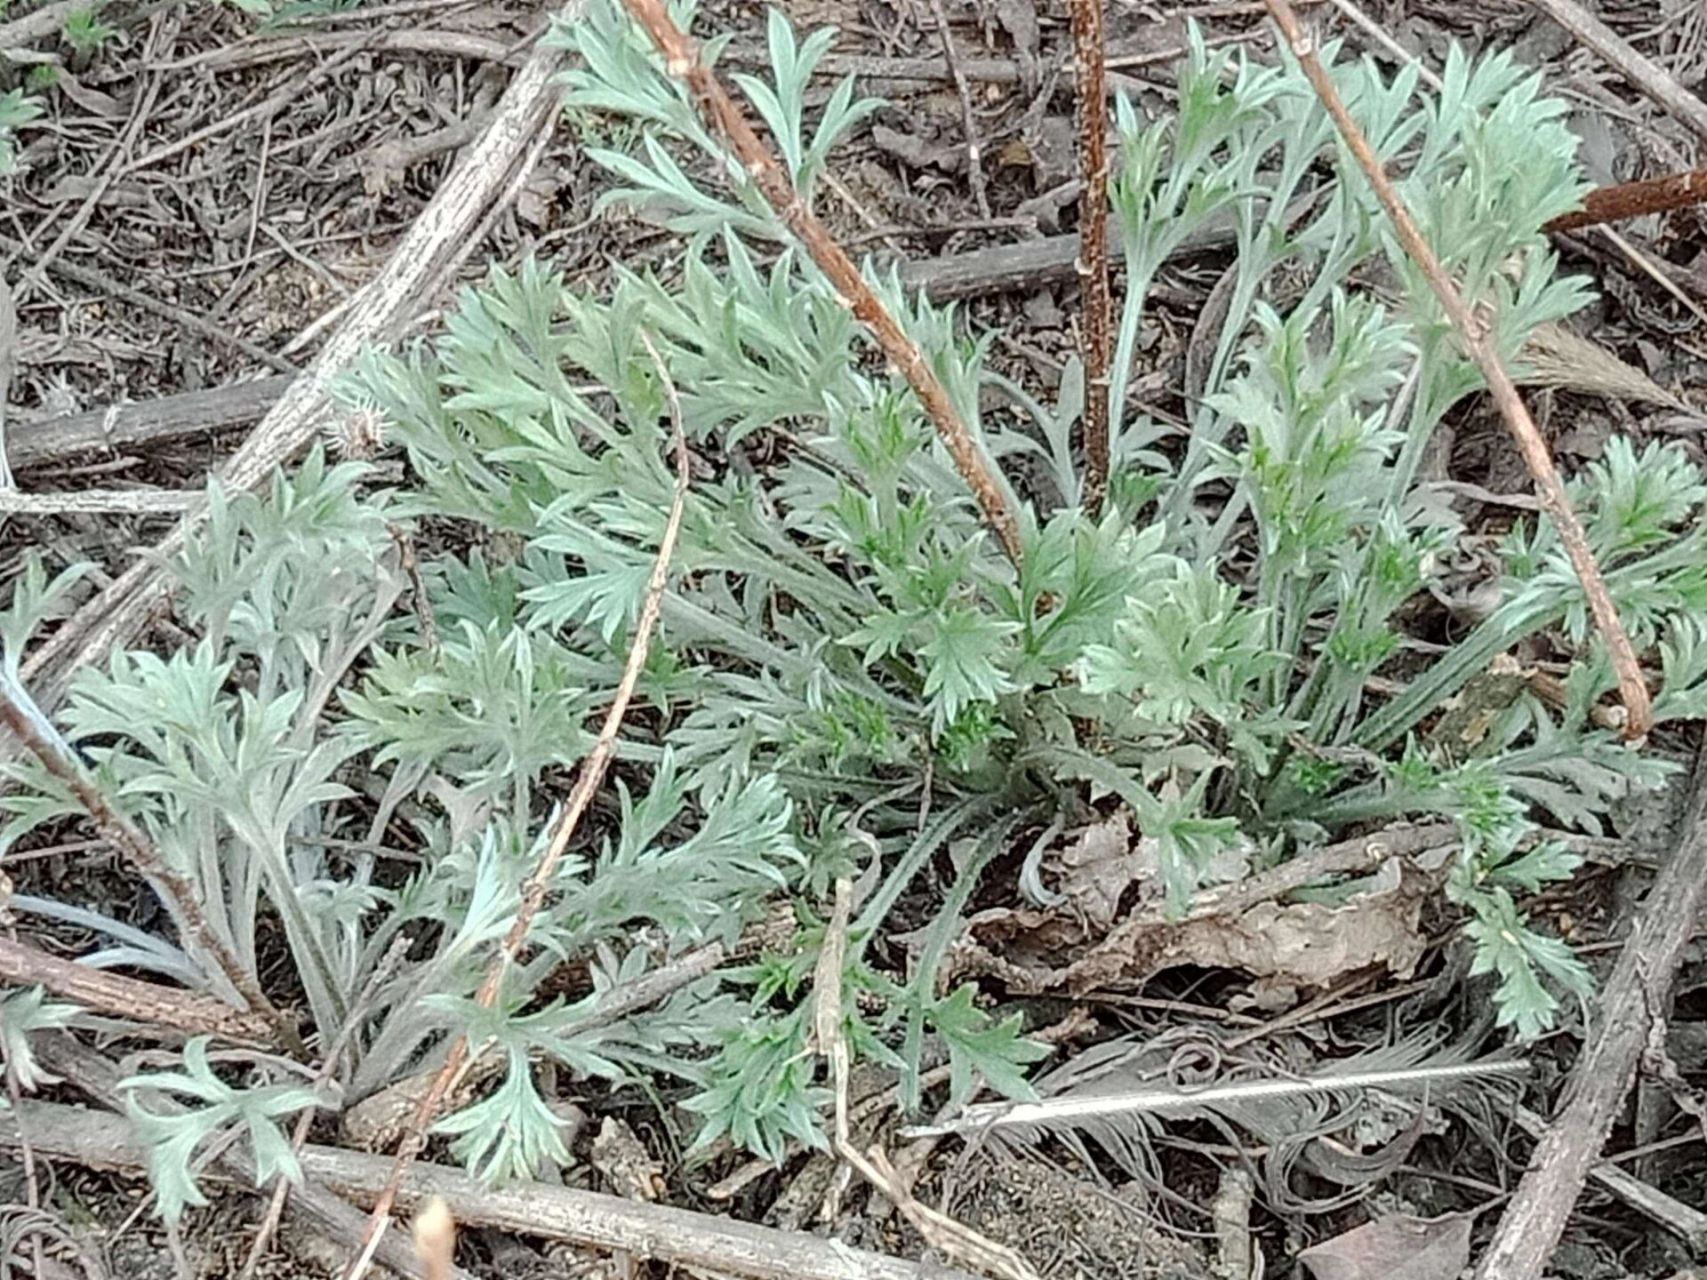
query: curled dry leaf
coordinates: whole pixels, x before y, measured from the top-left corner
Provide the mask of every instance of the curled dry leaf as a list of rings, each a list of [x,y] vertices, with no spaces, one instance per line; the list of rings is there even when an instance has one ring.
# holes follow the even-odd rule
[[[1472,1222],[1468,1216],[1456,1215],[1428,1220],[1392,1213],[1301,1252],[1298,1259],[1316,1280],[1455,1280],[1468,1263]]]
[[[1423,905],[1440,886],[1445,867],[1423,867],[1398,857],[1389,858],[1354,892],[1339,903],[1264,901],[1234,911],[1209,911],[1170,921],[1163,906],[1143,907],[1111,928],[1091,928],[1071,907],[988,911],[974,915],[949,961],[959,973],[986,973],[1001,978],[1016,992],[1035,994],[1064,990],[1073,993],[1140,984],[1156,974],[1182,965],[1237,969],[1257,979],[1259,994],[1296,988],[1323,988],[1346,974],[1379,964],[1400,978],[1409,977],[1426,947],[1418,925]],[[1099,895],[1107,885],[1089,880]]]

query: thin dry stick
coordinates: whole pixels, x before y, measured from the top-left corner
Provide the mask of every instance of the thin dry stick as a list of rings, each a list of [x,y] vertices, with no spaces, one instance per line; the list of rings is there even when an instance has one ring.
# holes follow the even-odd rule
[[[275,1043],[274,1026],[260,1015],[238,1009],[223,1000],[102,970],[43,951],[29,942],[20,940],[15,933],[10,937],[0,937],[0,984],[22,987],[37,986],[92,1010],[193,1035],[210,1035],[241,1044],[269,1046]]]
[[[540,46],[507,86],[479,139],[463,154],[388,258],[382,271],[361,289],[337,330],[327,340],[304,377],[294,380],[220,471],[221,481],[232,489],[257,487],[316,436],[332,409],[331,389],[340,375],[373,343],[392,340],[417,313],[422,299],[441,289],[479,242],[472,233],[489,205],[506,186],[540,130],[550,128],[559,95],[557,76],[563,53],[554,47]],[[132,640],[169,601],[173,592],[159,565],[199,529],[206,507],[196,509],[165,538],[81,608],[33,653],[25,669],[41,702],[51,709],[64,695],[72,672],[83,666],[103,663],[113,646]],[[84,270],[64,261],[54,264],[55,272],[77,280]],[[252,347],[226,334],[221,340]],[[294,372],[289,362],[264,354]],[[218,328],[195,321],[216,336]]]
[[[0,722],[75,796],[102,835],[123,854],[127,861],[166,897],[190,942],[211,958],[252,1012],[262,1015],[272,1027],[279,1043],[290,1048],[301,1048],[295,1024],[270,1002],[233,952],[211,928],[190,881],[167,865],[144,832],[113,806],[88,777],[63,740],[23,689],[9,674],[0,676]]]
[[[1644,737],[1652,723],[1651,703],[1637,656],[1624,629],[1547,446],[1503,364],[1482,320],[1472,312],[1421,232],[1357,122],[1351,116],[1288,0],[1266,0],[1269,11],[1383,206],[1406,253],[1419,267],[1487,382],[1491,394],[1519,448],[1577,574],[1616,671],[1626,718],[1623,734],[1630,741]]]
[[[332,1081],[348,1044],[363,1025],[381,988],[408,950],[413,940],[405,934],[399,934],[367,979],[333,1041],[324,1051],[312,1087],[316,1094]],[[250,1280],[282,1220],[290,1189],[289,1180],[281,1174],[277,1177],[267,1209],[240,1273],[241,1280]],[[291,1137],[291,1151],[299,1154],[305,1145],[314,1119],[314,1108],[305,1108],[297,1117]]]
[[[1101,0],[1070,0],[1069,6],[1075,54],[1082,177],[1080,220],[1080,251],[1075,264],[1084,298],[1083,344],[1086,379],[1083,437],[1088,464],[1083,506],[1093,516],[1100,514],[1110,478],[1110,432],[1109,377],[1112,325],[1107,238],[1109,160],[1107,142],[1104,43]]]
[[[474,999],[485,1009],[494,1006],[505,974],[520,953],[549,889],[560,860],[604,777],[616,747],[617,737],[644,664],[661,609],[669,565],[681,525],[690,477],[688,453],[676,390],[649,337],[641,336],[656,363],[671,411],[676,467],[674,495],[623,674],[596,741],[582,765],[545,853],[525,886],[517,914]],[[408,1169],[425,1144],[427,1131],[470,1055],[470,1039],[464,1034],[457,1036],[437,1077],[418,1103],[399,1146],[390,1177],[372,1210],[360,1253],[345,1274],[345,1280],[361,1280],[389,1222],[390,1212]]]
[[[943,0],[931,0],[931,6],[944,53],[944,60],[959,99],[966,144],[969,183],[982,219],[989,219],[991,215],[986,183],[981,161],[981,144],[968,83],[957,56]]]
[[[843,1031],[842,981],[852,902],[852,882],[843,876],[836,883],[833,910],[814,972],[813,1042],[818,1053],[829,1059],[834,1109],[833,1145],[837,1155],[887,1198],[933,1249],[972,1269],[1007,1280],[1039,1280],[1038,1273],[1022,1255],[919,1201],[880,1147],[875,1145],[862,1152],[852,1142],[849,1114],[850,1059]]]
[[[1549,221],[1543,229],[1555,233],[1707,203],[1707,168],[1599,188],[1586,194],[1583,210],[1562,215]]]
[[[663,0],[623,0],[629,12],[647,32],[664,58],[667,73],[685,83],[712,132],[723,137],[769,204],[831,282],[843,300],[912,387],[1007,555],[1016,566],[1023,559],[1018,520],[1001,481],[961,418],[947,392],[916,344],[907,336],[864,279],[856,266],[800,197],[770,148],[759,139],[743,112],[700,58],[698,46],[676,26]]]

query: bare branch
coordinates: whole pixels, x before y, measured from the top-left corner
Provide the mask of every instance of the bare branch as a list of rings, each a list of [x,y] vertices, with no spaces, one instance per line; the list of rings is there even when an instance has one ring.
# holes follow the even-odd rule
[[[982,164],[982,149],[969,86],[957,55],[943,0],[931,0],[931,5],[943,50],[945,63],[959,99],[966,145],[969,184],[981,217],[987,220],[992,216]]]
[[[119,975],[50,954],[26,942],[0,937],[0,983],[22,987],[35,985],[98,1012],[165,1027],[193,1035],[208,1034],[239,1043],[270,1045],[275,1039],[273,1026],[267,1019],[206,996]]]

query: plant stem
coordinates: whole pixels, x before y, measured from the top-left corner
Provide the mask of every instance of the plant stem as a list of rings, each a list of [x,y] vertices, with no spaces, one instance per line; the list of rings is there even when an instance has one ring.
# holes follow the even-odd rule
[[[1018,567],[1023,557],[1019,521],[1005,487],[917,344],[905,333],[847,255],[799,195],[770,148],[760,140],[740,108],[701,59],[698,46],[675,25],[663,0],[623,0],[626,9],[648,34],[663,57],[668,75],[684,83],[711,132],[726,142],[762,195],[820,268],[846,304],[913,389],[1009,559]]]
[[[1266,0],[1268,9],[1388,215],[1400,244],[1422,273],[1488,384],[1489,391],[1517,444],[1585,592],[1598,629],[1607,642],[1627,716],[1623,735],[1630,741],[1644,737],[1652,724],[1651,702],[1637,656],[1621,622],[1547,446],[1510,377],[1484,320],[1472,311],[1428,243],[1357,122],[1353,119],[1288,0]]]
[[[1084,439],[1087,462],[1084,508],[1093,518],[1099,515],[1108,490],[1110,466],[1109,417],[1109,369],[1112,323],[1107,244],[1109,166],[1101,0],[1069,0],[1076,69],[1082,185],[1080,208],[1080,250],[1075,266],[1080,279],[1084,307],[1082,340],[1086,373]]]

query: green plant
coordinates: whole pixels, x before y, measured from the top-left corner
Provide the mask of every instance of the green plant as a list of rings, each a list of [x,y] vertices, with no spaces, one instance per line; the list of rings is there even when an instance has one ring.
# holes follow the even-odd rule
[[[0,176],[7,176],[16,172],[18,156],[15,131],[42,116],[45,109],[42,99],[20,87],[0,94]]]
[[[1117,798],[1151,839],[1176,906],[1232,851],[1272,861],[1358,825],[1434,813],[1458,822],[1465,848],[1452,882],[1508,1023],[1533,1034],[1586,979],[1579,960],[1524,922],[1513,896],[1569,873],[1562,849],[1533,841],[1537,816],[1594,831],[1614,796],[1663,772],[1592,723],[1591,706],[1612,685],[1572,573],[1544,522],[1512,532],[1494,612],[1427,667],[1410,662],[1404,617],[1459,532],[1416,478],[1429,433],[1479,382],[1359,181],[1326,180],[1293,218],[1335,135],[1303,77],[1191,44],[1176,117],[1147,124],[1123,103],[1111,207],[1129,268],[1111,402],[1113,473],[1107,511],[1088,519],[1073,439],[1084,383],[1074,363],[1051,406],[984,366],[989,341],[874,271],[871,277],[994,460],[1036,462],[1018,570],[993,542],[906,385],[870,355],[853,318],[782,228],[613,4],[601,0],[550,36],[576,50],[567,103],[582,130],[629,144],[595,150],[620,189],[687,238],[677,276],[619,269],[605,294],[582,294],[533,261],[466,291],[433,340],[364,356],[344,392],[406,452],[411,484],[370,492],[364,467],[314,456],[262,498],[211,491],[206,530],[170,564],[196,644],[167,658],[132,652],[81,678],[61,722],[111,795],[194,883],[220,936],[254,973],[281,953],[322,1048],[376,983],[338,1082],[353,1101],[436,1064],[461,1032],[500,1063],[496,1087],[440,1124],[462,1159],[489,1177],[532,1173],[565,1157],[559,1120],[534,1080],[541,1061],[619,1086],[669,1087],[701,1121],[701,1148],[722,1135],[768,1157],[823,1137],[808,988],[825,928],[817,907],[839,875],[865,885],[845,952],[844,1035],[856,1057],[895,1069],[910,1108],[929,1063],[947,1062],[960,1101],[982,1082],[1017,1096],[1040,1053],[1013,1016],[938,978],[974,892],[1024,822],[1046,825],[1089,799]],[[1583,190],[1559,109],[1510,58],[1453,55],[1436,98],[1364,61],[1335,73],[1470,297],[1491,312],[1505,353],[1586,300],[1582,282],[1561,278],[1538,228]],[[1707,708],[1702,475],[1679,449],[1615,445],[1574,487],[1612,588],[1639,643],[1659,645],[1667,681],[1663,718]],[[473,1000],[490,951],[510,926],[563,774],[591,745],[586,725],[617,684],[674,489],[664,450],[673,406],[704,466],[690,493],[659,634],[619,749],[615,793],[590,843],[567,860],[494,1009]],[[1240,251],[1189,439],[1127,410],[1124,392],[1149,283],[1172,248],[1215,216],[1232,217]],[[314,1100],[296,1086],[187,1054],[183,1071],[132,1080],[168,1211],[194,1200],[186,1156],[216,1127],[241,1122],[278,1172],[277,1123]],[[844,81],[810,126],[803,88],[829,37],[800,41],[772,14],[770,82],[746,85],[808,199],[833,145],[871,107]],[[1435,747],[1425,731],[1444,702],[1519,641],[1559,632],[1576,660],[1563,712],[1520,696],[1465,757]],[[705,939],[732,942],[777,894],[793,899],[797,945],[681,987],[660,1004],[607,1019],[607,1000]],[[229,994],[200,958],[78,907],[127,962]],[[76,811],[50,776],[16,768],[2,844]],[[65,589],[36,570],[5,619],[8,657]],[[433,540],[412,589],[394,533]],[[547,998],[541,984],[568,964],[591,991]],[[1409,679],[1383,701],[1367,692],[1378,670]],[[411,959],[389,978],[375,972],[400,937]],[[911,956],[897,965],[892,936],[905,909]],[[68,905],[20,899],[18,910],[65,918]],[[149,1105],[171,1092],[200,1102],[190,1113]]]
[[[62,28],[62,34],[65,41],[78,54],[86,57],[99,51],[119,34],[116,28],[102,21],[99,16],[101,6],[97,4],[84,9],[75,10],[67,16]]]

